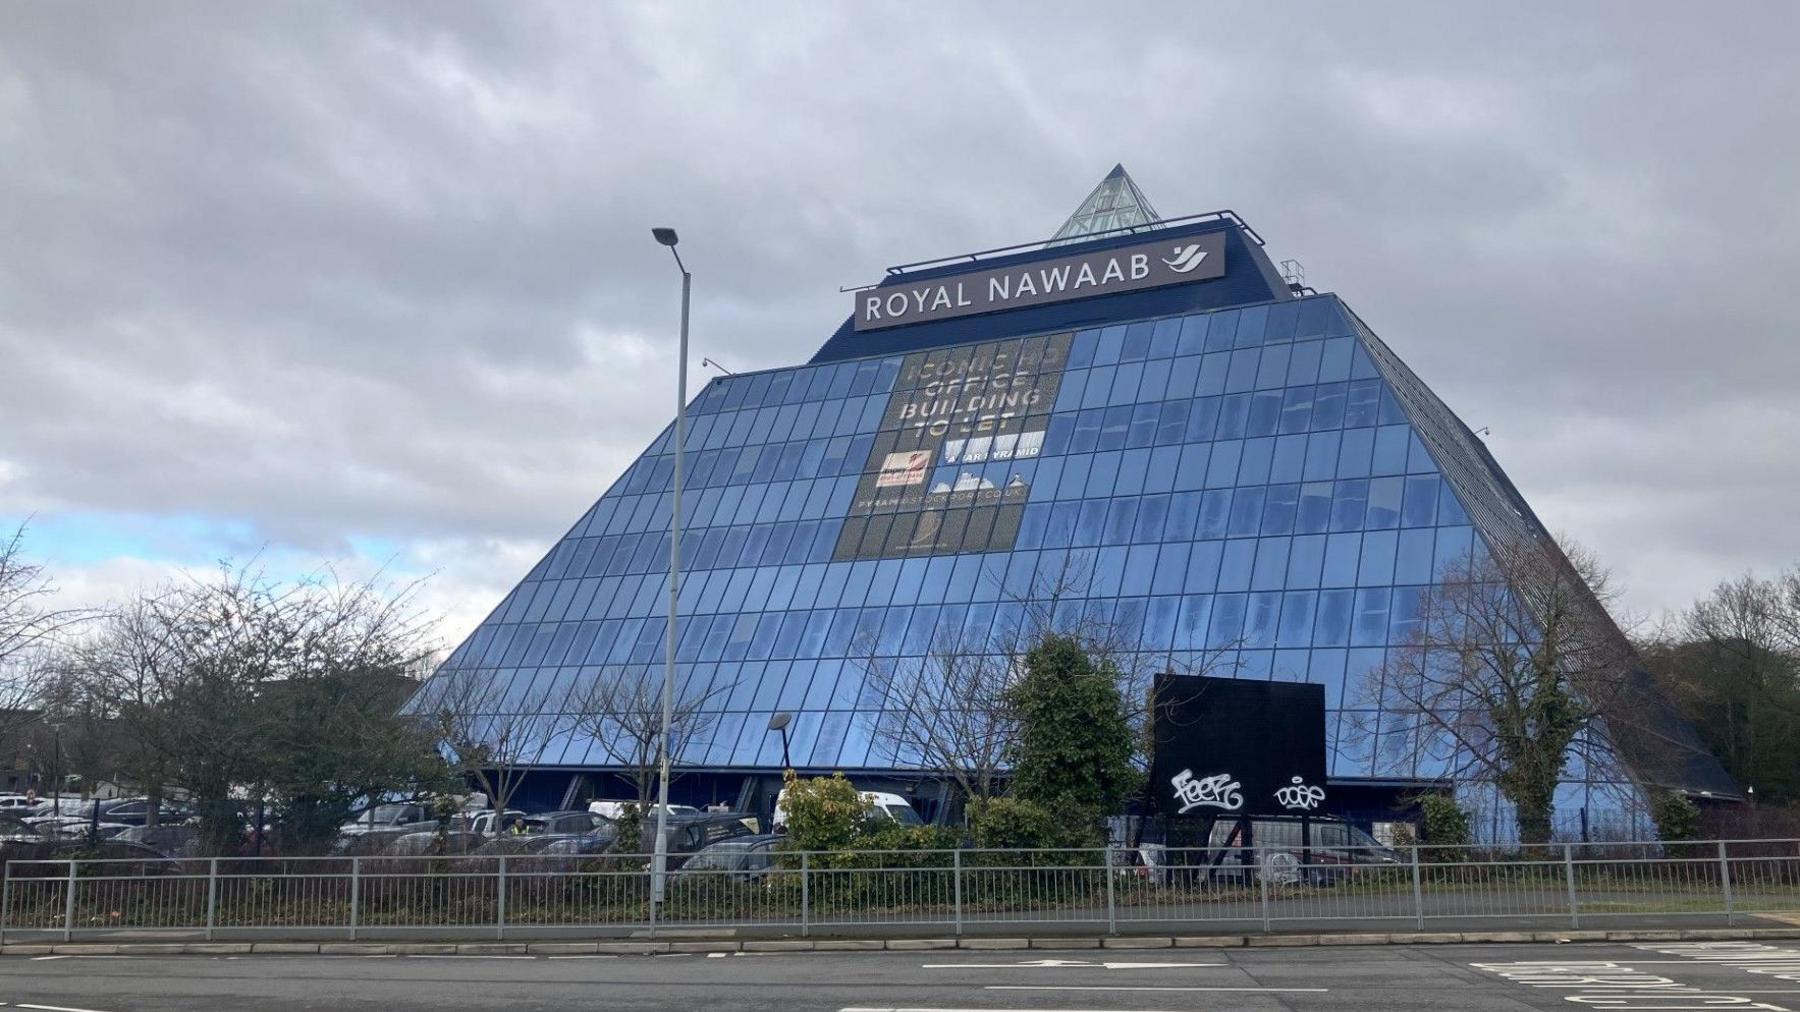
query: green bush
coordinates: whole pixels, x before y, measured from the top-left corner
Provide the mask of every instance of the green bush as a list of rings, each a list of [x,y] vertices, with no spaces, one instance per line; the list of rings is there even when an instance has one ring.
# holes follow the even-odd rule
[[[789,849],[806,851],[836,851],[848,849],[863,831],[872,806],[840,772],[832,776],[801,779],[790,769],[785,773],[783,804]]]
[[[1651,804],[1651,815],[1657,827],[1660,838],[1665,841],[1679,841],[1696,839],[1700,831],[1700,810],[1685,794],[1675,791],[1662,791],[1655,795]]]
[[[1054,811],[1099,816],[1116,812],[1141,787],[1141,778],[1132,764],[1134,741],[1124,702],[1118,689],[1119,673],[1109,661],[1092,657],[1079,641],[1069,636],[1049,635],[1040,640],[1025,656],[1023,675],[1006,691],[1007,704],[1018,716],[1018,737],[1010,753],[1014,796]]]
[[[1095,829],[1096,819],[1088,815],[1072,819],[1062,819],[1042,805],[1015,798],[999,798],[982,801],[970,807],[970,827],[974,846],[984,849],[1062,848],[1096,848],[1104,844],[1103,836]]]
[[[1423,842],[1440,847],[1459,847],[1472,842],[1469,813],[1450,794],[1424,794],[1420,799],[1422,818],[1421,834]],[[1456,860],[1455,851],[1440,851],[1428,855],[1427,860]]]

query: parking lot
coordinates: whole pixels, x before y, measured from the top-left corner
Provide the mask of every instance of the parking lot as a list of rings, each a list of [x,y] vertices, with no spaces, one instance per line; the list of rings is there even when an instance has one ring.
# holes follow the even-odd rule
[[[452,1008],[674,1010],[702,1008],[840,1012],[1086,1010],[1097,1012],[1174,1012],[1221,1009],[1546,1010],[1800,1009],[1800,947],[1774,943],[1715,942],[1634,944],[1363,946],[1295,949],[1053,950],[623,956],[295,957],[12,957],[0,962],[0,1007],[64,1012],[173,1012],[177,1010],[302,1009],[364,1010]]]

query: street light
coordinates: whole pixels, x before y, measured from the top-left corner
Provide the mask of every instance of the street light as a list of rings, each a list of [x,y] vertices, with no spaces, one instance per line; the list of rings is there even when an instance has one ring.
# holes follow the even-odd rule
[[[783,752],[783,769],[791,769],[792,765],[789,756],[789,741],[787,729],[792,721],[792,714],[788,712],[781,712],[773,715],[769,722],[767,730],[771,732],[777,731],[781,733]]]
[[[671,728],[675,674],[680,563],[680,528],[685,426],[685,415],[691,275],[679,257],[677,232],[672,228],[656,227],[651,232],[657,242],[669,248],[682,274],[682,282],[677,394],[670,525],[671,536],[666,656],[662,703],[662,729],[659,747],[660,759],[659,799],[654,847],[651,915],[653,920],[664,898],[667,863],[667,839],[666,835],[671,756]]]

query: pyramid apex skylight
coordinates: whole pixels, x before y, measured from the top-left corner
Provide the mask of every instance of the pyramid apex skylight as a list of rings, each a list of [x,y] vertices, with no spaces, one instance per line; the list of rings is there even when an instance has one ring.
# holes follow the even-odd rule
[[[1121,164],[1116,164],[1090,193],[1053,236],[1050,244],[1054,245],[1077,241],[1087,236],[1129,226],[1152,224],[1162,219]]]

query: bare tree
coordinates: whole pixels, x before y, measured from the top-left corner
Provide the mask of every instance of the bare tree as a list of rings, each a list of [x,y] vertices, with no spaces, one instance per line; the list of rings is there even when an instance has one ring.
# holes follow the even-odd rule
[[[157,798],[166,785],[183,789],[198,805],[209,842],[222,849],[236,841],[246,798],[274,804],[290,832],[310,843],[330,836],[358,799],[405,786],[433,773],[429,743],[412,722],[396,717],[397,701],[410,689],[410,674],[425,649],[429,626],[412,605],[413,586],[394,590],[376,582],[344,583],[328,570],[291,583],[271,580],[255,567],[224,565],[209,577],[183,578],[140,594],[107,615],[71,656],[85,711],[111,729],[121,774]]]
[[[28,727],[40,721],[58,675],[55,649],[63,637],[92,615],[87,611],[53,607],[56,589],[42,566],[25,558],[25,525],[0,538],[0,741],[21,741]]]
[[[1143,650],[1139,631],[1099,617],[1085,606],[1095,560],[1087,553],[1066,556],[1056,570],[1034,574],[1029,594],[1006,596],[1018,619],[998,627],[970,626],[961,613],[946,608],[923,657],[892,657],[866,638],[856,646],[868,687],[887,702],[879,717],[867,718],[872,741],[903,760],[947,777],[965,799],[978,800],[998,796],[1004,786],[1008,752],[1016,742],[1019,722],[1006,701],[1006,691],[1021,676],[1024,657],[1050,633],[1069,636],[1116,674],[1129,719],[1140,744],[1133,758],[1141,770],[1147,768],[1152,683],[1157,673],[1224,674],[1236,660],[1235,648],[1174,653]]]
[[[1636,654],[1606,609],[1613,596],[1606,574],[1591,555],[1578,549],[1565,554],[1553,540],[1544,537],[1494,545],[1492,554],[1479,548],[1447,570],[1421,598],[1408,642],[1389,651],[1386,664],[1369,675],[1363,693],[1378,708],[1380,725],[1360,728],[1406,757],[1416,748],[1447,763],[1457,780],[1491,782],[1513,806],[1521,842],[1542,843],[1550,839],[1555,789],[1577,749],[1591,767],[1617,767],[1607,730],[1621,731],[1640,723]]]
[[[996,796],[1000,792],[1007,748],[1016,735],[1016,722],[1003,694],[1014,679],[1015,654],[989,652],[986,643],[975,643],[959,622],[938,634],[929,654],[920,658],[883,658],[866,649],[862,663],[868,685],[888,700],[891,708],[869,725],[872,740],[892,753],[948,777],[964,798],[978,801]]]
[[[414,708],[427,719],[452,770],[485,794],[497,815],[490,827],[497,835],[501,828],[501,818],[529,771],[539,763],[550,744],[570,728],[562,714],[511,705],[506,698],[505,683],[495,678],[493,671],[465,668],[438,672],[422,692]]]
[[[568,703],[573,731],[590,739],[611,764],[621,767],[640,804],[646,804],[655,795],[661,771],[663,672],[656,668],[633,667],[624,669],[606,669],[574,691]],[[669,728],[671,766],[679,763],[691,744],[708,736],[719,718],[717,701],[734,687],[724,683],[699,692],[679,693],[673,698]]]

